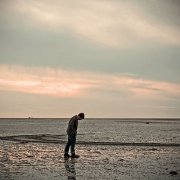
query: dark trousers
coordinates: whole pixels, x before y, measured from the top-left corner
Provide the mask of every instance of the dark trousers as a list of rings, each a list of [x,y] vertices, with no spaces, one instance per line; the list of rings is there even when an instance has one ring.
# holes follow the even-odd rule
[[[65,153],[68,153],[69,151],[70,146],[71,148],[71,154],[75,153],[75,149],[76,139],[76,135],[75,134],[71,134],[69,135],[68,136],[68,141],[65,147]]]

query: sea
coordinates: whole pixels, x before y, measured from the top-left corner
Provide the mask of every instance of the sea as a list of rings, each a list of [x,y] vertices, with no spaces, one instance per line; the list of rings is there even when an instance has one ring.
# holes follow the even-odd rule
[[[89,118],[79,121],[78,130],[77,141],[90,142],[112,142],[133,143],[163,143],[180,143],[180,119],[142,119],[138,118],[134,119],[112,118]],[[56,135],[60,135],[66,139],[66,131],[69,120],[68,118],[0,118],[0,136],[6,136],[29,135],[38,135],[43,134]]]

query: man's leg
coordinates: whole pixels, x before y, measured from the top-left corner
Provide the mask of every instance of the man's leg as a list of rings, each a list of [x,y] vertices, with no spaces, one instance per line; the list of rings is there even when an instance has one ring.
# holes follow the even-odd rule
[[[64,154],[65,159],[66,158],[70,157],[68,153],[69,151],[69,149],[71,145],[71,139],[69,135],[68,136],[68,141],[65,147]]]
[[[71,135],[71,154],[74,154],[75,153],[75,149],[76,139],[76,135],[72,134],[74,135]]]
[[[79,158],[80,156],[75,154],[75,149],[76,139],[76,135],[73,135],[71,139],[71,157],[74,158]]]

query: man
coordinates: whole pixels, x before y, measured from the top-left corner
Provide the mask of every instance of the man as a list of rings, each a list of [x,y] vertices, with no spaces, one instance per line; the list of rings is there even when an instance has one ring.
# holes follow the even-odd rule
[[[72,117],[69,122],[67,130],[68,137],[68,141],[65,148],[64,153],[64,158],[68,158],[70,157],[75,158],[79,158],[80,156],[75,154],[75,148],[76,140],[77,132],[78,124],[78,120],[81,120],[85,118],[85,117],[84,113],[79,113],[79,114]],[[69,150],[70,146],[71,148],[71,156],[68,154]]]

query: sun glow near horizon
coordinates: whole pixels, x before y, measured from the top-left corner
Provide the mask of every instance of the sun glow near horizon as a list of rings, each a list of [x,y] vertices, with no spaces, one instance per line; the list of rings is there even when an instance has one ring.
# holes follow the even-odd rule
[[[140,78],[141,77],[136,76],[120,74],[110,74],[83,72],[68,70],[38,67],[31,67],[7,65],[0,65],[0,72],[1,70],[0,79],[0,89],[2,90],[22,92],[36,94],[43,94],[52,96],[63,97],[76,97],[89,96],[93,91],[97,91],[101,92],[109,90],[114,91],[120,91],[129,92],[133,93],[128,97],[130,98],[138,96],[140,98],[152,98],[151,95],[157,98],[162,96],[166,97],[166,95],[180,97],[180,85],[175,83],[158,81]]]

